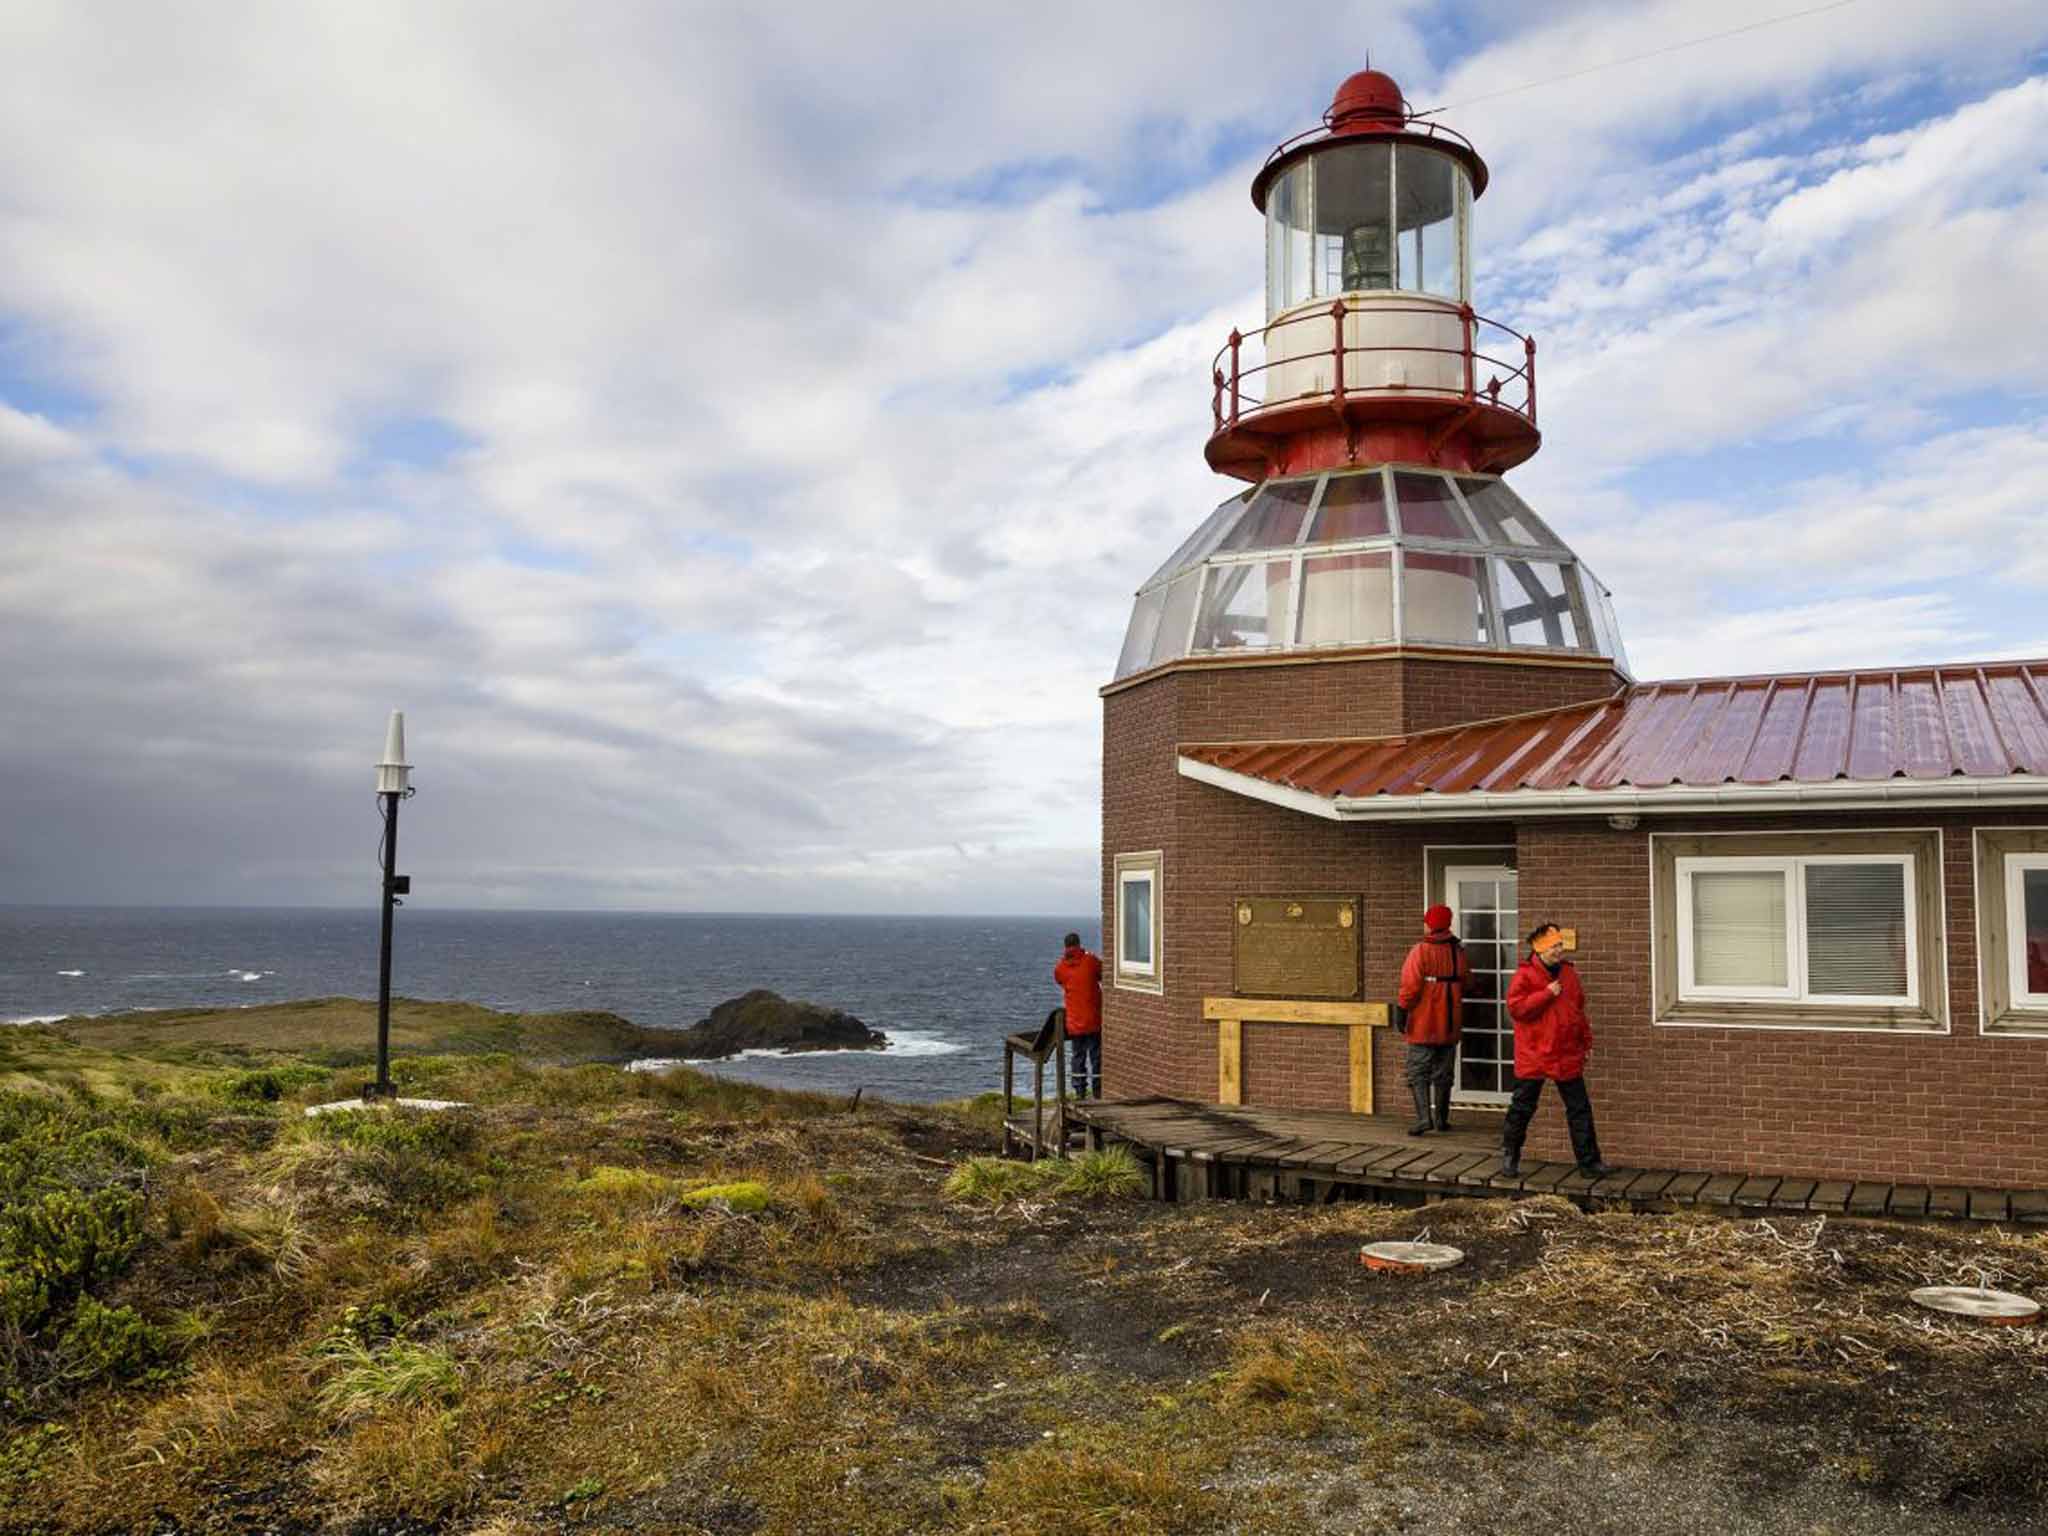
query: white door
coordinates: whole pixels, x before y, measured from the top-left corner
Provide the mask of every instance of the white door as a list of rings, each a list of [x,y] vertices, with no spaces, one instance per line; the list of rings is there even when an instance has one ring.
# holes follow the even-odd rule
[[[1463,1029],[1453,1096],[1456,1103],[1506,1105],[1513,1085],[1513,1028],[1504,1003],[1508,984],[1519,962],[1518,891],[1516,870],[1502,866],[1453,866],[1446,869],[1444,901],[1453,911],[1453,928],[1463,942],[1472,969],[1463,1009]]]

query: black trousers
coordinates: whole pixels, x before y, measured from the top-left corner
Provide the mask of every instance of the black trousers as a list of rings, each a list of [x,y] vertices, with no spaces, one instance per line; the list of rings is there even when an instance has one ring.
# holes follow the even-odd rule
[[[1563,1101],[1568,1128],[1576,1161],[1584,1167],[1601,1161],[1590,1098],[1584,1081],[1581,1077],[1557,1082],[1556,1086]],[[1516,1077],[1503,1127],[1503,1151],[1518,1156],[1524,1143],[1528,1126],[1536,1111],[1543,1086],[1547,1079]]]
[[[1076,1098],[1101,1097],[1101,1036],[1098,1031],[1087,1034],[1069,1036],[1070,1060],[1069,1082],[1072,1093]]]
[[[1446,1087],[1452,1085],[1457,1047],[1455,1042],[1438,1045],[1409,1042],[1406,1047],[1405,1076],[1412,1088],[1428,1090],[1440,1085]]]

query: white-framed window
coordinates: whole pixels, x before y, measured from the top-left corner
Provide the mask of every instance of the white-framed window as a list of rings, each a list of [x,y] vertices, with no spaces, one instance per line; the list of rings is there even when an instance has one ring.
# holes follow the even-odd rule
[[[1653,1021],[1658,1024],[1864,1031],[1946,1031],[1949,1025],[1941,832],[1936,829],[1877,829],[1654,833],[1651,837]]]
[[[2005,857],[2005,922],[2008,941],[2010,1001],[2014,1008],[2048,1010],[2048,853],[2011,853]]]
[[[1987,1033],[2048,1035],[2048,827],[1979,827],[1974,834],[1974,848],[1981,1029]]]
[[[1114,984],[1125,989],[1157,992],[1163,990],[1163,860],[1160,851],[1116,855],[1114,862]]]
[[[1680,1001],[1727,1000],[1853,1006],[1917,1007],[1919,1002],[1913,859],[1903,854],[1832,854],[1823,856],[1682,857],[1677,860],[1677,930]]]

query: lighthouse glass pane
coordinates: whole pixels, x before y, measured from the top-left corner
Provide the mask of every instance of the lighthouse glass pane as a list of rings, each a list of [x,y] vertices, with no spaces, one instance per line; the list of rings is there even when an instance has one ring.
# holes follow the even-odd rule
[[[1348,145],[1321,151],[1311,158],[1315,173],[1314,202],[1315,226],[1314,254],[1316,295],[1394,288],[1394,257],[1390,227],[1392,145]]]
[[[1148,579],[1141,590],[1150,588],[1166,577],[1204,558],[1227,530],[1253,493],[1248,490],[1225,500]]]
[[[1300,643],[1305,646],[1384,643],[1393,639],[1392,608],[1393,574],[1391,553],[1386,550],[1311,558],[1303,561]]]
[[[1489,642],[1483,594],[1484,559],[1480,557],[1430,551],[1404,550],[1402,557],[1404,638],[1409,642],[1473,645]]]
[[[1497,604],[1502,617],[1504,635],[1508,645],[1573,648],[1580,648],[1584,642],[1579,628],[1570,591],[1571,574],[1567,568],[1554,561],[1499,559],[1495,560]]]
[[[1397,473],[1393,478],[1403,537],[1446,539],[1469,543],[1473,538],[1457,507],[1448,483],[1442,476],[1417,473]]]
[[[1210,571],[1192,647],[1197,652],[1286,645],[1292,635],[1290,593],[1293,560],[1289,557],[1270,561],[1217,565]]]
[[[1555,537],[1541,521],[1503,482],[1474,479],[1460,480],[1460,487],[1482,538],[1488,543],[1559,547]]]
[[[1152,654],[1152,663],[1157,665],[1185,654],[1203,572],[1198,568],[1175,579],[1165,590],[1166,595],[1161,619]]]
[[[1268,316],[1312,297],[1311,227],[1311,179],[1314,173],[1312,164],[1304,160],[1278,178],[1269,191],[1267,202],[1268,236]]]
[[[1217,554],[1282,547],[1291,548],[1296,542],[1317,482],[1311,479],[1269,483],[1260,489],[1248,509],[1217,545]]]
[[[1458,264],[1457,216],[1460,169],[1450,158],[1423,147],[1397,146],[1396,211],[1398,284],[1401,289],[1457,299],[1462,290]]]
[[[1361,474],[1333,475],[1328,482],[1307,542],[1318,545],[1386,535],[1390,529],[1382,475],[1377,470]]]
[[[1165,588],[1160,587],[1139,596],[1136,601],[1116,670],[1119,678],[1149,666],[1159,626],[1166,594]]]

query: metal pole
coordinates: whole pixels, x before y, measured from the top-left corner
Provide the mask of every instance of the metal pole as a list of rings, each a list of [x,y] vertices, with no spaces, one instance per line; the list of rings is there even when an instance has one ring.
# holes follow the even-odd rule
[[[386,793],[382,797],[385,801],[385,828],[382,876],[382,906],[378,1009],[377,1076],[370,1095],[379,1098],[395,1098],[396,1091],[389,1074],[389,1032],[393,919],[396,896],[395,870],[399,793]]]

